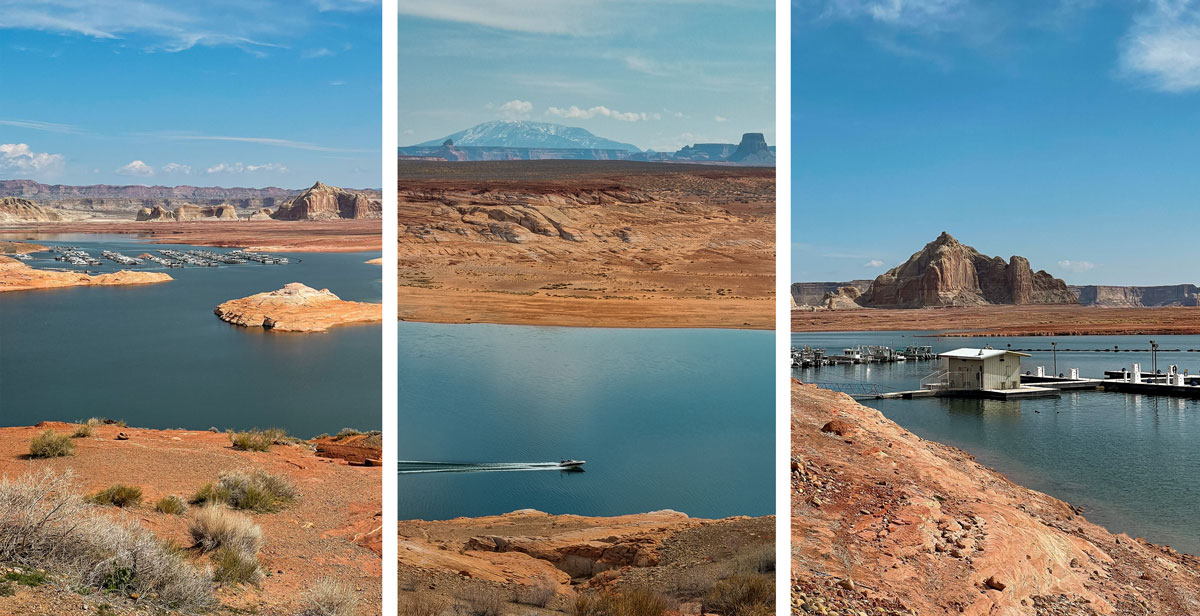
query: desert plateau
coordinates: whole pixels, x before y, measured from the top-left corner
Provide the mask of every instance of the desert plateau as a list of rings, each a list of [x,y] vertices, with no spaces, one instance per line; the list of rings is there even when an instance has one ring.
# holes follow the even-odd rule
[[[475,322],[606,327],[710,327],[764,329],[771,327],[773,313],[775,172],[773,168],[610,161],[510,161],[454,162],[399,161],[399,301],[402,320],[447,323]]]

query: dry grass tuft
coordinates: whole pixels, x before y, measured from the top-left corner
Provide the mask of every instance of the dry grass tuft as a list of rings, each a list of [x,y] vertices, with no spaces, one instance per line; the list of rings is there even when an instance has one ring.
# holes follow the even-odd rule
[[[214,580],[223,584],[258,584],[263,574],[258,560],[255,554],[245,552],[235,547],[227,546],[218,549],[212,556],[212,560],[214,567]]]
[[[187,505],[180,497],[173,495],[169,495],[158,500],[155,505],[155,510],[160,513],[171,515],[183,515],[187,510]]]
[[[500,590],[491,586],[482,585],[471,587],[458,597],[455,606],[455,612],[467,616],[502,616],[505,601],[504,596]]]
[[[717,582],[705,597],[704,602],[706,610],[724,616],[755,616],[763,612],[764,608],[774,609],[775,601],[775,584],[772,576],[763,574],[742,574]]]
[[[114,506],[121,508],[140,505],[143,499],[143,493],[141,488],[119,484],[115,484],[88,497],[87,501],[92,504]]]
[[[30,458],[46,458],[63,457],[73,455],[75,446],[68,435],[62,434],[57,434],[52,430],[48,429],[30,441]]]
[[[604,591],[594,594],[582,594],[577,596],[571,612],[572,616],[662,616],[668,608],[668,600],[662,595],[646,588],[637,588],[619,594],[611,591]]]
[[[298,616],[355,616],[359,600],[357,594],[354,589],[331,578],[321,578],[300,598],[304,607]]]
[[[210,505],[202,508],[196,513],[189,527],[189,531],[196,545],[205,553],[224,547],[230,547],[249,554],[256,554],[261,546],[262,540],[262,530],[246,516],[216,505]]]

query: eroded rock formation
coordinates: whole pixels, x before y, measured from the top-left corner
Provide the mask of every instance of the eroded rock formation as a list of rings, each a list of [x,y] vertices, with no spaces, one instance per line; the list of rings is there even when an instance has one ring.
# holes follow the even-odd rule
[[[143,208],[138,211],[135,218],[138,221],[181,221],[204,220],[238,220],[236,209],[232,205],[202,206],[185,204],[178,207],[173,211],[169,210],[159,204],[149,208]]]
[[[273,214],[273,218],[280,220],[318,220],[380,218],[382,212],[380,202],[374,201],[363,193],[345,190],[339,187],[329,186],[318,181],[291,202],[283,205]]]
[[[0,197],[0,223],[21,222],[48,222],[64,220],[62,214],[52,209],[40,206],[27,199],[12,197]]]
[[[382,319],[382,304],[344,301],[327,289],[317,290],[294,281],[275,291],[262,293],[221,303],[214,311],[217,316],[226,322],[245,327],[261,327],[272,331],[313,332],[326,331],[329,327],[345,324],[378,321]]]
[[[1043,271],[1033,272],[1026,258],[1014,256],[1007,262],[999,257],[987,257],[944,232],[940,236],[899,266],[876,278],[869,289],[858,302],[864,306],[894,308],[913,308],[947,306],[969,306],[991,304],[1072,304],[1078,301],[1064,282]]]
[[[1100,306],[1123,307],[1200,306],[1200,288],[1192,284],[1180,284],[1178,285],[1144,286],[1122,286],[1100,285],[1071,286],[1071,290],[1078,296],[1080,304]]]

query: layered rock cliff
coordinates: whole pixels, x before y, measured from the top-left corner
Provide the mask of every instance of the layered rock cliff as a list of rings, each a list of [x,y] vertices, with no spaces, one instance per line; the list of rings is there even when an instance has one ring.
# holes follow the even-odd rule
[[[842,282],[796,282],[791,285],[790,289],[793,300],[798,306],[821,306],[824,302],[826,295],[844,287],[852,287],[858,290],[860,294],[865,293],[870,287],[873,280],[865,279]]]
[[[212,206],[182,205],[173,211],[157,205],[151,208],[143,208],[138,211],[135,218],[138,221],[179,221],[202,220],[238,220],[238,215],[233,205],[224,205]]]
[[[911,308],[950,306],[968,306],[992,304],[1074,304],[1078,300],[1064,282],[1043,271],[1034,272],[1026,258],[1014,255],[1008,263],[1001,257],[987,257],[971,247],[962,244],[944,231],[938,238],[913,255],[903,264],[876,278],[858,303],[868,307]]]
[[[366,194],[323,184],[318,181],[291,202],[283,205],[273,214],[273,218],[280,220],[321,220],[379,218],[382,214],[381,202],[370,199]]]
[[[19,222],[44,222],[59,221],[64,219],[61,213],[38,205],[26,199],[13,197],[0,197],[0,223]]]
[[[1078,296],[1079,303],[1085,305],[1122,307],[1200,306],[1200,288],[1193,284],[1174,285],[1148,286],[1143,287],[1133,286],[1087,285],[1070,287],[1071,291]]]
[[[948,616],[1098,615],[1179,615],[1200,613],[1200,559],[1093,525],[1065,502],[1015,484],[1002,475],[980,465],[963,451],[918,437],[846,395],[794,382],[792,388],[792,505],[793,611],[798,613]]]

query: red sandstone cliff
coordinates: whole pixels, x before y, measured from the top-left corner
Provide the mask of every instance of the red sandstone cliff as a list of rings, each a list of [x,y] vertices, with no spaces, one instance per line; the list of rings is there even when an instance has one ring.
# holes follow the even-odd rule
[[[326,185],[318,181],[291,202],[280,207],[272,216],[278,220],[317,220],[375,218],[381,217],[381,205],[364,194]]]

